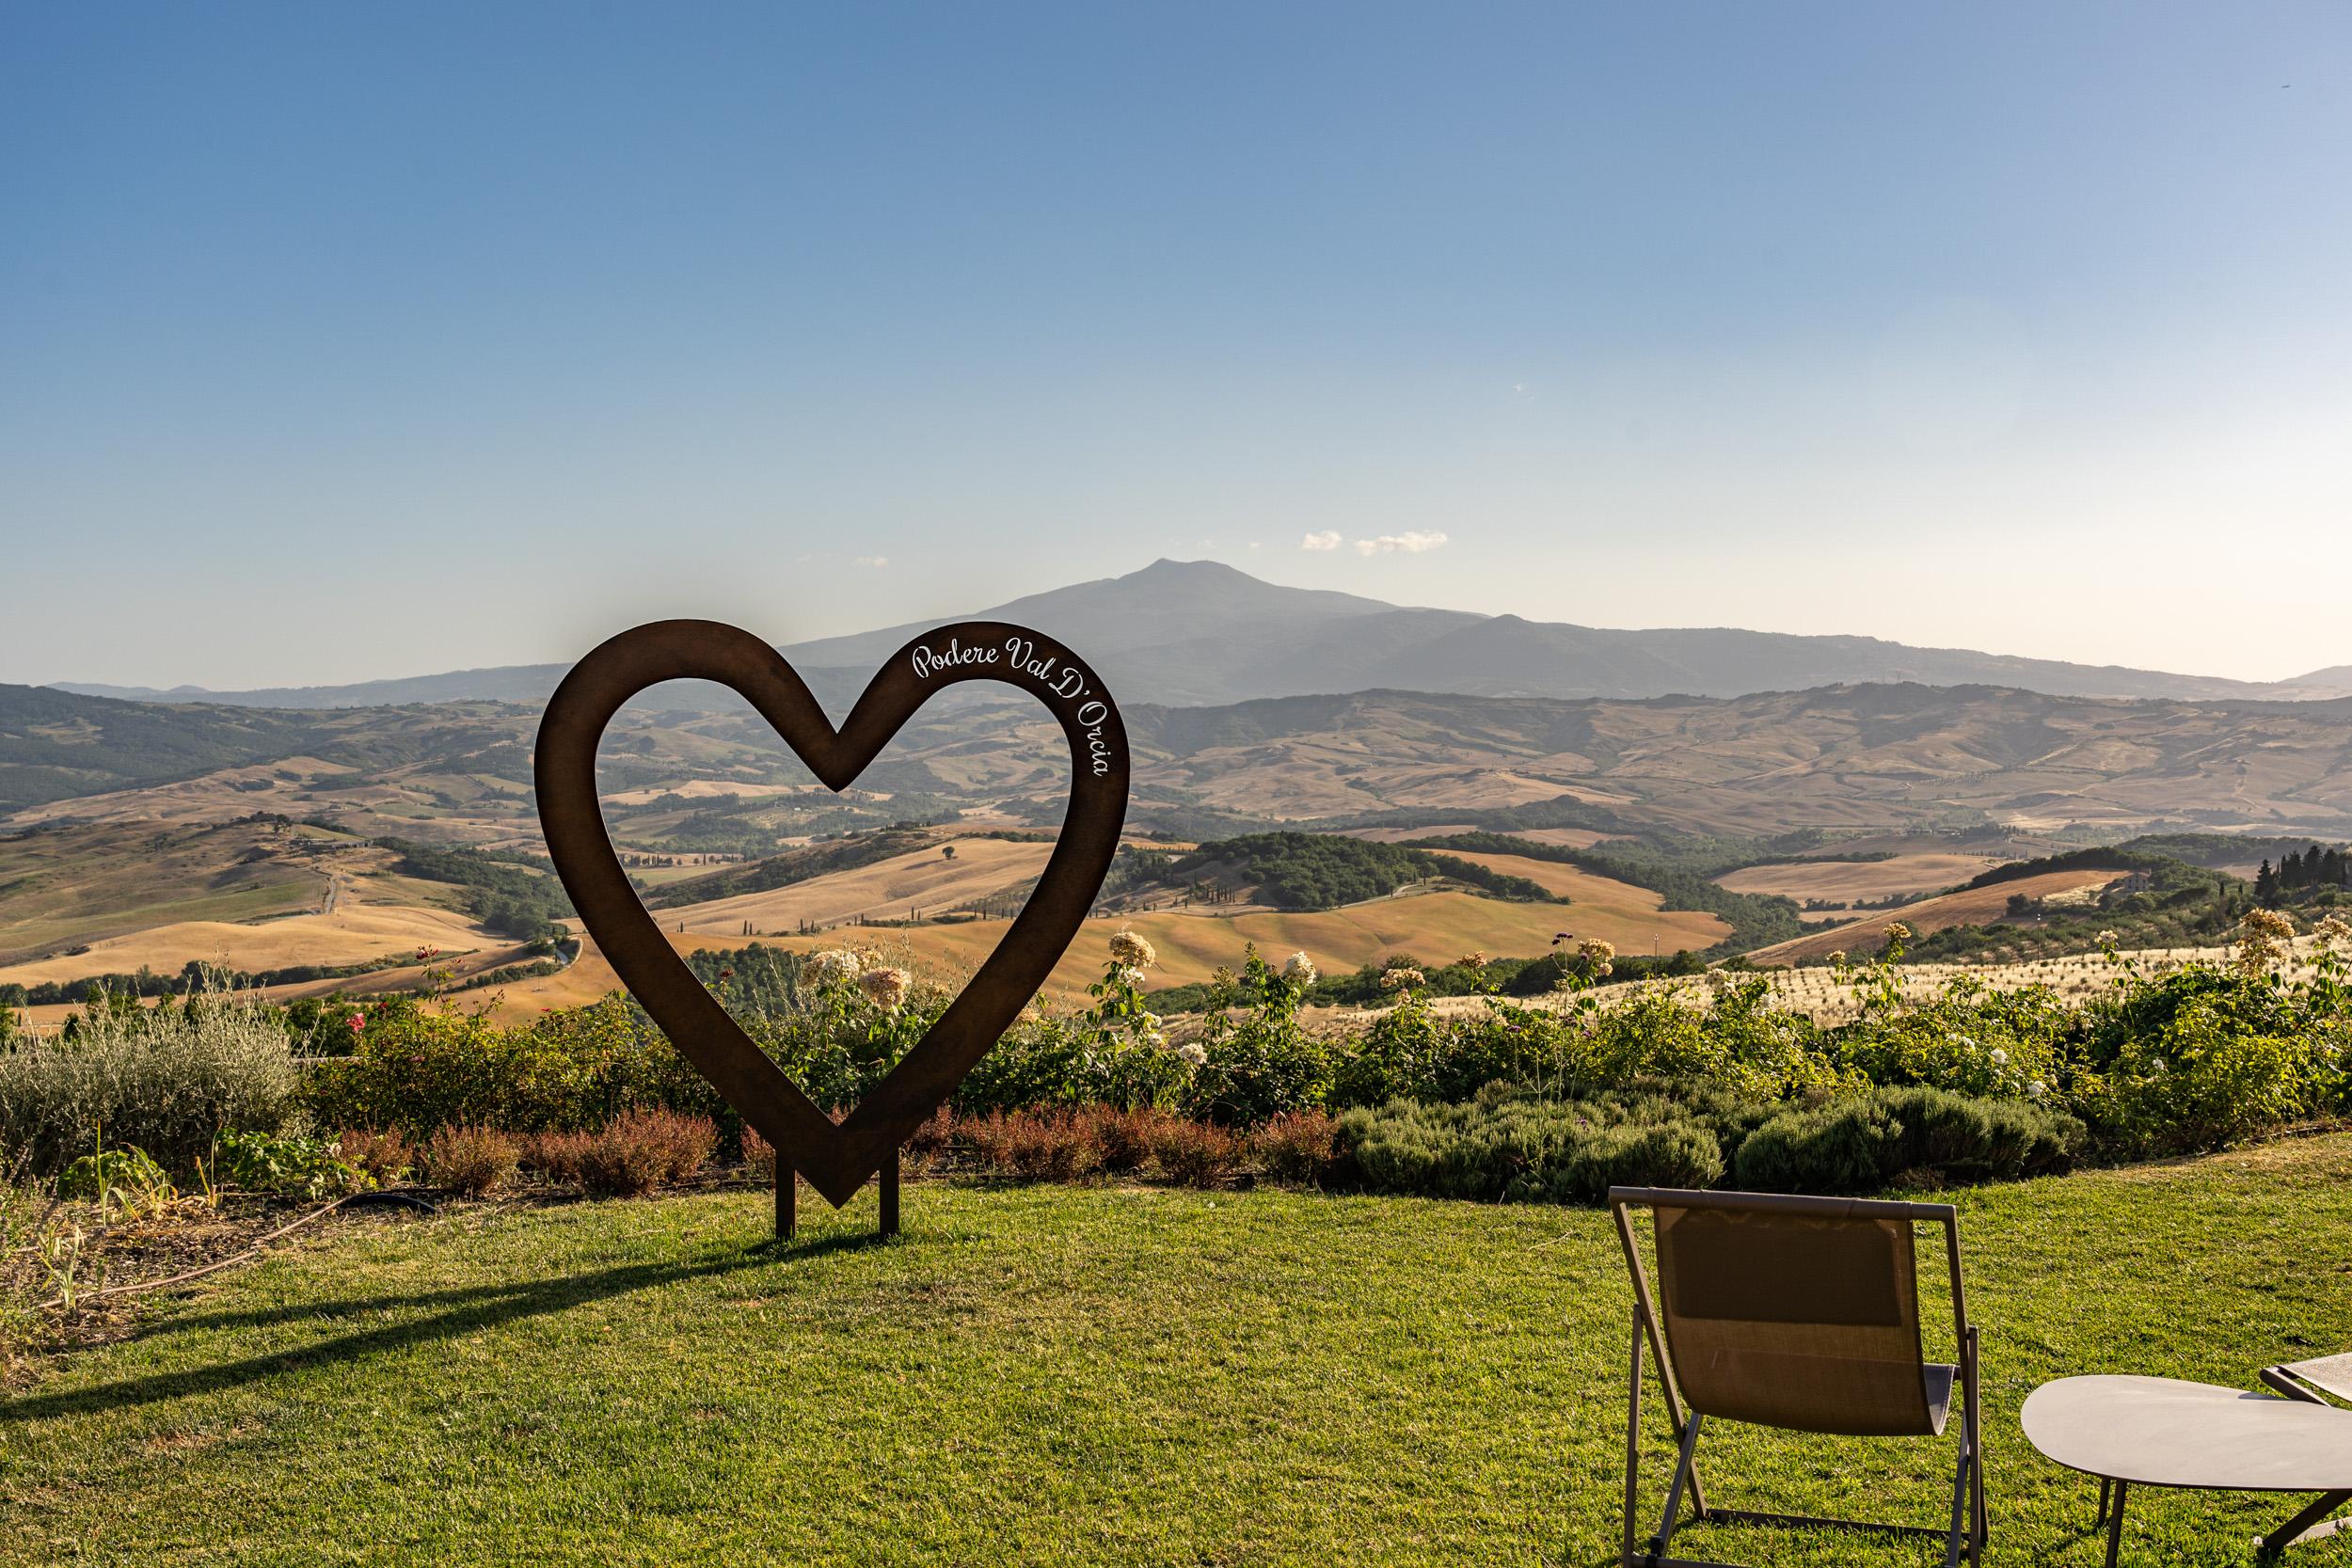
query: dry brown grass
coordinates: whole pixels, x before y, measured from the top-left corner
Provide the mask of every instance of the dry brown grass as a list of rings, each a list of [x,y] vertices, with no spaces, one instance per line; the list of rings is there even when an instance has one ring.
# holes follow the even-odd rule
[[[173,974],[194,958],[252,973],[301,965],[356,964],[432,946],[452,954],[498,943],[463,916],[442,909],[365,902],[346,895],[333,913],[291,915],[249,925],[217,921],[174,922],[90,943],[87,952],[71,957],[59,955],[0,969],[0,984],[35,985],[103,974],[132,974],[143,967]]]
[[[905,918],[913,908],[933,914],[1033,879],[1041,872],[1053,847],[1051,844],[961,837],[954,842],[957,856],[951,861],[934,847],[771,891],[744,895],[655,912],[665,931],[737,935],[747,919],[758,932],[797,932],[803,921],[824,925],[868,918]]]
[[[2114,870],[2077,869],[2050,872],[1965,890],[1868,915],[1751,953],[1751,960],[1760,965],[1791,964],[1841,950],[1858,958],[1877,953],[1884,944],[1886,928],[1899,922],[1919,936],[1957,926],[1979,926],[1999,921],[2013,895],[2041,898],[2113,882],[2124,874]]]
[[[1747,867],[1715,879],[1725,890],[1746,894],[1777,895],[1798,900],[1816,899],[1842,901],[1877,898],[1931,891],[1963,884],[2002,863],[1987,856],[1948,853],[1899,854],[1889,860],[1869,862],[1824,860]]]
[[[1715,915],[1701,911],[1662,910],[1663,895],[1556,862],[1500,853],[1461,853],[1454,857],[1504,874],[1523,878],[1570,900],[1569,907],[1551,911],[1556,929],[1572,929],[1579,938],[1600,938],[1627,953],[1648,952],[1653,942],[1664,952],[1710,947],[1730,934],[1730,927]]]

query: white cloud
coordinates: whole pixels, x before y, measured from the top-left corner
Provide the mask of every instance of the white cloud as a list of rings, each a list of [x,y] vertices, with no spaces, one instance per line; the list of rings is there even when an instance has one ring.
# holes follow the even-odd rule
[[[1300,548],[1311,551],[1331,551],[1339,548],[1343,541],[1341,533],[1335,530],[1306,533],[1301,541]]]
[[[866,555],[853,558],[851,563],[854,567],[877,569],[886,568],[889,563],[887,557],[877,555]]]
[[[1352,547],[1362,556],[1398,552],[1419,554],[1440,547],[1448,542],[1448,535],[1441,531],[1412,531],[1402,533],[1355,541]],[[1337,534],[1329,536],[1336,542]]]

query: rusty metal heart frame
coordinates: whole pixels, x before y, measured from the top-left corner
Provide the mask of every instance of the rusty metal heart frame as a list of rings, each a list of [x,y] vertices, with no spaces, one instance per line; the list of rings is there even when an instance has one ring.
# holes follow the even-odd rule
[[[876,673],[837,732],[787,660],[754,634],[722,623],[676,619],[638,626],[606,641],[578,662],[550,699],[537,737],[534,774],[541,824],[555,868],[592,938],[639,1002],[679,1050],[814,1188],[838,1207],[894,1159],[898,1145],[943,1103],[1041,986],[1083,924],[1116,853],[1130,788],[1129,756],[1123,723],[1101,679],[1057,641],[1006,623],[972,622],[942,626],[911,641]],[[1035,891],[998,946],[957,999],[887,1076],[837,1125],[748,1037],[687,966],[642,903],[620,865],[601,814],[595,775],[598,744],[612,715],[651,685],[680,677],[716,681],[745,698],[831,790],[846,789],[922,705],[945,687],[966,680],[999,680],[1036,695],[1059,723],[1073,750],[1072,789],[1063,827]]]

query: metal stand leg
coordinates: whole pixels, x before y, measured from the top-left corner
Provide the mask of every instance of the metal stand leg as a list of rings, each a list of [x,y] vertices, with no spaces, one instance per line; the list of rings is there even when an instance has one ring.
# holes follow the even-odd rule
[[[1638,1309],[1634,1318],[1629,1382],[1625,1493],[1623,1506],[1620,1568],[1630,1568],[1638,1561],[1636,1523],[1639,1487],[1638,1454],[1642,1403],[1641,1365],[1643,1324]]]
[[[1702,1418],[1695,1410],[1688,1414],[1686,1426],[1681,1435],[1677,1465],[1672,1480],[1659,1530],[1650,1540],[1649,1555],[1656,1557],[1664,1553],[1677,1524],[1677,1518],[1685,1484],[1692,1475],[1695,1447],[1701,1432]]]
[[[779,1157],[775,1169],[774,1230],[777,1239],[788,1241],[795,1237],[797,1227],[797,1174],[793,1167]]]
[[[879,1234],[884,1238],[898,1236],[900,1229],[900,1153],[895,1148],[879,1173]]]
[[[2129,1483],[2118,1479],[2114,1483],[2112,1510],[2107,1518],[2108,1529],[2106,1561],[2106,1568],[2116,1568]]]
[[[2257,1541],[2258,1553],[2266,1558],[2275,1557],[2290,1545],[2306,1539],[2316,1540],[2337,1532],[2352,1520],[2321,1523],[2352,1497],[2352,1491],[2340,1490],[2323,1495],[2297,1514]]]
[[[2094,1528],[2105,1525],[2108,1518],[2111,1502],[2113,1482],[2110,1479],[2102,1477],[2098,1509],[2094,1521]]]

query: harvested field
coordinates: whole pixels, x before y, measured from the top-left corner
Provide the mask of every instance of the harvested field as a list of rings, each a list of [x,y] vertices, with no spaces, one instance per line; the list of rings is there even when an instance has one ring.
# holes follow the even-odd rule
[[[1788,863],[1746,867],[1715,879],[1718,884],[1732,892],[1844,902],[1931,892],[1963,884],[2003,863],[1990,857],[1967,854],[1901,854],[1883,861],[1810,860]]]
[[[1822,958],[1834,951],[1843,951],[1859,958],[1883,948],[1886,928],[1899,921],[1917,935],[1956,926],[1991,924],[2003,918],[2010,896],[2022,894],[2030,898],[2041,898],[2079,889],[2105,886],[2124,875],[2112,869],[2074,869],[2044,873],[1950,894],[1888,911],[1873,911],[1869,916],[1753,952],[1749,958],[1758,965],[1791,964],[1806,958]]]
[[[933,914],[1032,879],[1041,872],[1053,849],[1052,844],[968,837],[954,840],[955,859],[948,859],[934,847],[766,892],[745,894],[656,912],[663,929],[674,932],[682,927],[688,934],[740,935],[747,920],[756,932],[797,933],[803,923],[833,926],[864,918],[906,918],[913,910]]]

